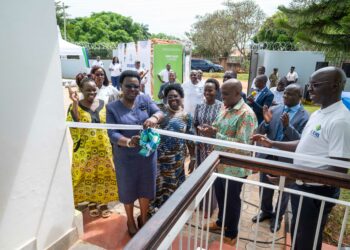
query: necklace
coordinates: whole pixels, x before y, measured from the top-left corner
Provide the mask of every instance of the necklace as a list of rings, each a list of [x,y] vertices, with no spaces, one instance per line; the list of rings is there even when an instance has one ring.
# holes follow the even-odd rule
[[[168,104],[167,107],[171,112],[176,113],[181,112],[182,111],[182,107],[180,106],[178,110],[176,110],[172,109]]]

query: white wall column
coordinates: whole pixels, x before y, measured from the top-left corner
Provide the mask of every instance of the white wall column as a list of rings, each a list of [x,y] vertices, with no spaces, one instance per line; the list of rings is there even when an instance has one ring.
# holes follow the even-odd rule
[[[62,88],[54,0],[45,0],[27,1],[13,0],[3,2],[0,9],[0,28],[1,32],[0,47],[0,82],[1,86],[0,99],[0,162],[0,249],[16,249],[36,241],[34,248],[42,249],[48,246],[72,229],[74,209],[68,149],[65,134],[65,116],[63,106]]]

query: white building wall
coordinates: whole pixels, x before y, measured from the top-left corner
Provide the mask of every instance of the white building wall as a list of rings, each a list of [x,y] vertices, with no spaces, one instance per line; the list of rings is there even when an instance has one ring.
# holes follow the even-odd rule
[[[279,68],[279,77],[286,76],[290,69],[292,65],[296,67],[295,71],[297,72],[299,76],[298,83],[302,85],[308,83],[310,75],[315,71],[316,62],[324,62],[325,58],[324,54],[320,52],[306,51],[278,51],[262,50],[258,50],[259,57],[258,62],[258,66],[265,66],[266,70],[266,75],[269,76],[272,72],[274,68]]]
[[[0,66],[1,83],[0,102],[1,106],[0,113],[0,160],[0,249],[16,249],[36,239],[36,249],[42,249],[48,246],[67,232],[72,228],[74,210],[69,157],[65,134],[65,119],[61,81],[61,72],[58,49],[58,44],[54,0],[27,1],[13,0],[4,2],[0,9],[0,23],[2,37],[0,41],[1,67]]]

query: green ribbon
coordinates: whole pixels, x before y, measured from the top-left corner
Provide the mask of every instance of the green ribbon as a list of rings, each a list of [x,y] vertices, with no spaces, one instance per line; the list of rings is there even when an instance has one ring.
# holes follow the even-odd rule
[[[153,129],[149,128],[147,129],[142,131],[141,135],[140,136],[140,145],[142,149],[139,152],[139,154],[145,157],[147,157],[153,153],[154,152],[155,152],[160,142],[160,135],[152,130]]]

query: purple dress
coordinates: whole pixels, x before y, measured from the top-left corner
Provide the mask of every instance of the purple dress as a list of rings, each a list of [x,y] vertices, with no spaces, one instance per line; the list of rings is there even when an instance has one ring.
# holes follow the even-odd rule
[[[129,138],[140,133],[140,131],[134,130],[108,130],[108,134],[113,148],[113,158],[116,170],[117,183],[120,201],[125,204],[133,203],[137,198],[144,198],[153,199],[155,196],[155,191],[157,160],[157,152],[155,152],[148,157],[144,157],[137,153],[142,149],[139,147],[131,148],[123,147],[118,145],[118,140],[124,136]],[[159,109],[156,104],[152,101],[148,95],[138,95],[135,100],[135,104],[132,109],[126,108],[120,100],[107,104],[107,123],[114,124],[119,124],[142,125],[144,121],[160,110]]]

